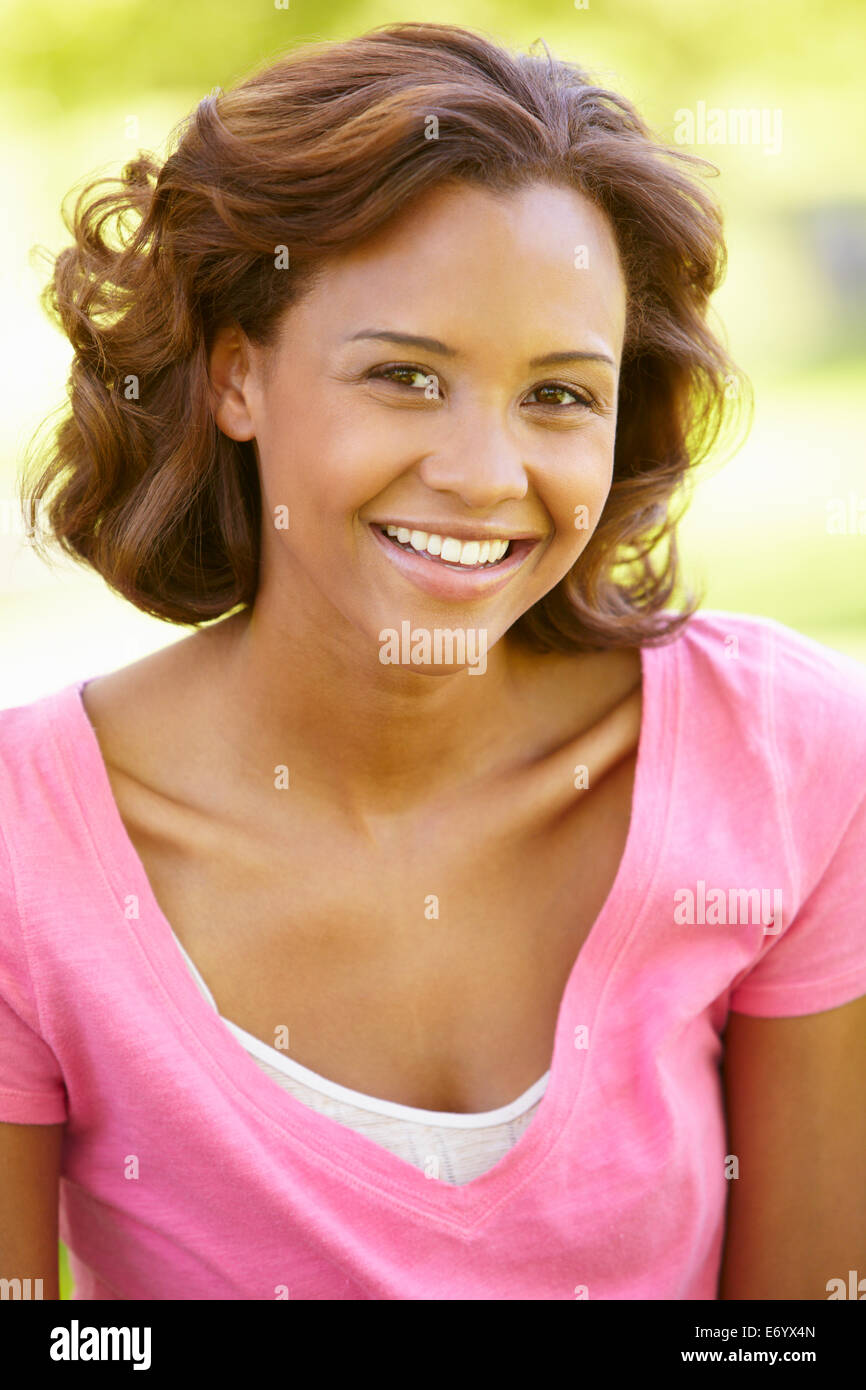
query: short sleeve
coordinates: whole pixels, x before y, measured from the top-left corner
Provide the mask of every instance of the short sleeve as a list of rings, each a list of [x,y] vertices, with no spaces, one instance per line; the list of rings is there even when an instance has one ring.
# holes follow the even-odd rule
[[[817,1013],[840,1006],[866,994],[866,790],[821,877],[790,924],[784,925],[779,935],[764,937],[767,944],[758,960],[734,981],[729,997],[729,1007],[733,1011],[755,1016],[777,1017]]]
[[[0,1121],[27,1124],[64,1123],[68,1117],[68,1099],[62,1071],[55,1055],[42,1036],[28,959],[21,928],[10,856],[3,832],[0,827]]]

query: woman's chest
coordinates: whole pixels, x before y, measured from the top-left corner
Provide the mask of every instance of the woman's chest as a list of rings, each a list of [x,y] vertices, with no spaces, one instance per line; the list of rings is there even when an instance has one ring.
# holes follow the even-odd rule
[[[206,847],[156,817],[121,784],[115,788],[118,805],[162,912],[207,983],[222,1016],[319,1075],[366,1094],[422,1109],[467,1112],[493,1110],[522,1095],[550,1066],[560,1005],[572,968],[616,877],[627,837],[635,768],[634,753],[625,757],[569,811],[538,821],[472,804],[415,834],[364,840],[325,833],[312,817],[297,816],[292,833],[268,849],[259,837],[210,831]]]

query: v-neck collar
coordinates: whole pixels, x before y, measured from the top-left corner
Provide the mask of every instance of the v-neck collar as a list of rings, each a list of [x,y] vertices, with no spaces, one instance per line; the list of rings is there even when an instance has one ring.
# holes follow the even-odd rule
[[[376,1098],[325,1078],[269,1045],[222,1015],[225,1024],[246,1050],[281,1074],[340,1102],[371,1113],[436,1127],[478,1129],[498,1126],[520,1116],[541,1098],[549,1076],[548,1070],[520,1095],[505,1105],[486,1111],[467,1114],[444,1112],[409,1106]],[[217,1002],[194,962],[174,932],[175,941],[203,995],[214,1011],[219,1012]]]
[[[174,931],[163,914],[116,804],[100,746],[80,695],[88,680],[77,681],[47,699],[59,758],[89,834],[92,850],[154,985],[161,991],[183,1047],[216,1076],[222,1087],[268,1120],[278,1141],[288,1139],[312,1152],[319,1164],[330,1168],[336,1179],[462,1233],[475,1229],[534,1174],[557,1142],[583,1090],[593,1049],[576,1049],[573,1039],[577,1025],[595,1029],[611,971],[645,914],[665,829],[679,738],[680,636],[663,646],[641,648],[642,711],[627,839],[612,886],[574,961],[560,1001],[547,1087],[528,1127],[496,1165],[466,1184],[455,1185],[428,1178],[422,1171],[355,1130],[304,1104],[265,1074],[202,995],[184,960]],[[124,909],[131,893],[138,897],[139,918],[127,918]]]

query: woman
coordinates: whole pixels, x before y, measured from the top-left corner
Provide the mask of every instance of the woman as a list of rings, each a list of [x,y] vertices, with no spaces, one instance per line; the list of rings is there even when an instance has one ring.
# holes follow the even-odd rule
[[[24,499],[47,506],[50,534],[138,608],[196,631],[152,656],[0,715],[2,1019],[3,1264],[42,1273],[56,1297],[57,1204],[79,1299],[610,1299],[821,1298],[864,1249],[862,1053],[866,967],[861,895],[866,824],[866,676],[859,666],[769,620],[669,606],[677,584],[673,504],[685,475],[713,445],[742,379],[705,322],[724,261],[720,215],[683,156],[656,143],[630,104],[551,56],[516,56],[459,27],[407,23],[295,52],[199,106],[168,161],[133,160],[114,194],[81,196],[48,298],[75,347],[69,412]]]

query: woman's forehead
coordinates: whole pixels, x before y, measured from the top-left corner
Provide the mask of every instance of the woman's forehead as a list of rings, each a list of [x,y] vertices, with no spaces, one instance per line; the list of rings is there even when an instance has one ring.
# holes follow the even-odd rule
[[[294,317],[299,330],[306,313],[349,339],[371,324],[440,339],[460,351],[491,332],[496,342],[537,340],[539,353],[561,345],[547,342],[552,334],[563,339],[563,349],[579,346],[570,342],[581,325],[615,357],[625,324],[626,290],[614,234],[604,213],[576,190],[537,183],[508,193],[452,184],[427,194],[377,233],[327,263],[316,288]]]

